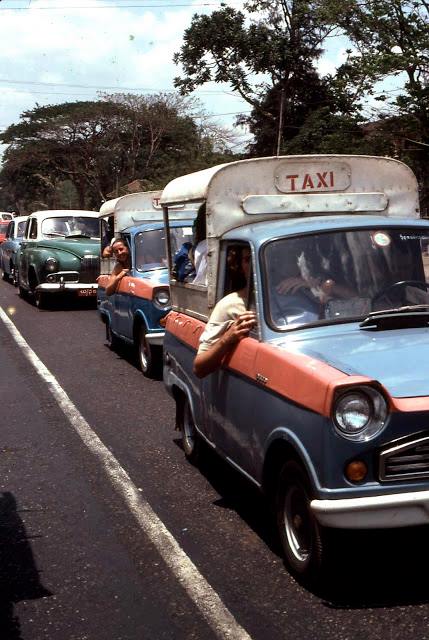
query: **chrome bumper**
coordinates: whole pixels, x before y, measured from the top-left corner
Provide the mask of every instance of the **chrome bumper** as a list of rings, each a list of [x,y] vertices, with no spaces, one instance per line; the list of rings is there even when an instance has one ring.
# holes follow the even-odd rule
[[[151,345],[160,346],[164,345],[163,344],[165,333],[163,330],[162,332],[152,333],[149,332],[145,334],[146,341]]]
[[[36,290],[51,292],[62,291],[76,291],[88,289],[98,289],[98,283],[75,283],[65,282],[63,283],[45,283],[39,284],[36,288]]]
[[[429,524],[429,490],[404,493],[336,500],[312,500],[311,507],[316,518],[321,525],[334,528],[357,529],[390,528]]]

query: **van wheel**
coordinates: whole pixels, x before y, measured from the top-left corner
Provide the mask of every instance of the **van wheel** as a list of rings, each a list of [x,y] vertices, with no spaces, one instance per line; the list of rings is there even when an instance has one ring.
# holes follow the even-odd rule
[[[312,495],[309,479],[301,466],[294,461],[289,461],[283,467],[280,473],[276,499],[276,513],[278,530],[286,561],[293,573],[308,582],[314,582],[321,577],[321,572],[326,560],[326,551],[323,539],[323,531],[313,514],[310,506]]]
[[[152,378],[159,377],[162,366],[162,349],[159,347],[150,345],[147,340],[145,327],[142,323],[138,329],[136,345],[139,364],[142,372],[144,376]]]
[[[186,457],[192,464],[196,464],[200,460],[201,452],[201,446],[202,444],[201,439],[196,429],[189,401],[186,397],[184,403],[183,412],[182,435],[182,445]]]

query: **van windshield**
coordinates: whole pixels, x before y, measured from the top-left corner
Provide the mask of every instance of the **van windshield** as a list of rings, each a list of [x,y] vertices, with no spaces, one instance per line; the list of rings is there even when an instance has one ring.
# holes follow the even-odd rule
[[[263,265],[267,287],[267,299],[266,308],[269,324],[278,330],[285,330],[309,324],[351,320],[366,316],[369,312],[420,304],[429,304],[429,230],[411,228],[375,228],[322,233],[278,239],[267,244],[263,251]]]

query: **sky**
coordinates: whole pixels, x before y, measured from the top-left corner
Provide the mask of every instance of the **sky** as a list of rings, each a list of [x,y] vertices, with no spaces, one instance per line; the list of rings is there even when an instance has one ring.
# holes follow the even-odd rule
[[[36,103],[43,105],[80,100],[92,100],[97,98],[97,92],[131,92],[147,94],[174,90],[173,80],[181,71],[173,62],[173,54],[180,49],[184,31],[190,24],[194,13],[209,13],[220,6],[220,0],[0,0],[1,41],[0,46],[0,82],[1,94],[0,131],[18,121],[22,112],[35,107]],[[193,94],[199,98],[205,111],[212,116],[217,124],[233,129],[239,146],[249,140],[249,135],[243,127],[233,127],[236,114],[250,111],[250,107],[226,85],[208,84]],[[320,70],[324,73],[332,70],[344,59],[345,43],[340,40],[331,43],[329,51],[320,62]],[[226,0],[227,4],[239,9],[244,2],[238,0]]]

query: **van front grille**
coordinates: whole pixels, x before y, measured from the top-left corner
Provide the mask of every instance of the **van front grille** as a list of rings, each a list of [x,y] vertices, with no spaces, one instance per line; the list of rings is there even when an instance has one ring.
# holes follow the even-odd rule
[[[379,464],[379,476],[381,481],[429,478],[429,436],[425,436],[411,441],[391,445],[380,453]]]

